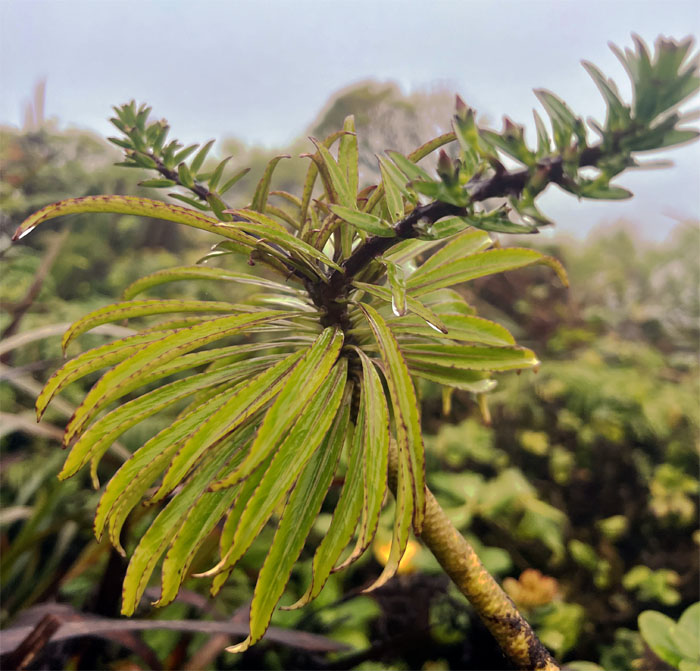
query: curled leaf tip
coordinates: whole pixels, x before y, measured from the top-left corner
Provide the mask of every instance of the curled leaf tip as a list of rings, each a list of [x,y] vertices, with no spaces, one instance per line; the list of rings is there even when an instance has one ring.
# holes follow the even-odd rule
[[[247,650],[252,644],[250,637],[248,637],[240,643],[226,648],[227,652],[236,654],[241,653]]]

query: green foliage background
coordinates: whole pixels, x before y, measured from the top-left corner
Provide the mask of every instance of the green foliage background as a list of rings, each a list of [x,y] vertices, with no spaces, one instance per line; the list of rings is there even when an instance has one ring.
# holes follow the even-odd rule
[[[652,608],[676,618],[698,595],[697,479],[700,432],[697,350],[700,309],[697,257],[700,241],[697,222],[681,222],[666,244],[652,246],[635,238],[633,221],[585,242],[525,240],[564,261],[572,283],[569,292],[554,286],[546,269],[521,271],[475,281],[464,292],[480,313],[503,323],[544,362],[538,373],[504,378],[489,400],[490,427],[467,391],[443,396],[438,386],[425,381],[420,388],[430,484],[456,523],[537,627],[538,634],[560,659],[591,659],[607,669],[627,668],[646,655],[636,628],[639,611]],[[112,300],[130,281],[161,268],[195,262],[208,251],[206,234],[151,222],[146,227],[127,216],[95,215],[72,222],[67,237],[47,227],[20,246],[8,247],[9,234],[28,213],[60,198],[103,193],[141,194],[127,172],[111,166],[119,155],[92,135],[41,122],[35,129],[2,129],[0,140],[3,182],[0,196],[3,276],[1,329],[8,329],[52,248],[59,248],[38,294],[13,331],[21,336],[43,326],[70,321]],[[44,380],[61,358],[57,336],[25,342],[3,354],[0,402],[3,414],[1,513],[2,627],[18,623],[30,608],[57,598],[80,611],[115,617],[124,565],[106,542],[98,544],[91,533],[95,499],[84,474],[60,485],[55,477],[64,458],[57,447],[58,428],[95,378],[67,390],[64,409],[56,405],[37,429],[31,412],[37,380]],[[276,613],[272,625],[321,634],[350,647],[323,661],[321,653],[271,642],[235,658],[207,650],[205,634],[152,631],[142,637],[165,669],[196,662],[208,668],[364,668],[492,668],[502,665],[498,651],[487,648],[482,630],[463,598],[450,586],[428,553],[418,550],[408,571],[371,596],[353,596],[379,569],[377,557],[367,556],[346,572],[333,575],[318,600],[302,611]],[[160,612],[143,606],[142,617],[226,619],[245,608],[273,530],[267,529],[255,543],[212,607],[196,597],[204,588],[192,579],[184,596]],[[372,119],[374,105],[385,105],[395,94],[371,95],[360,87],[337,98],[317,124],[319,129],[352,111]],[[110,644],[81,651],[67,646],[75,664],[127,662],[148,669],[148,659],[136,646]],[[299,154],[298,146],[267,153],[238,145],[241,163],[256,165],[238,192],[245,203],[272,154]],[[237,300],[231,289],[183,283],[164,290],[163,297]],[[303,180],[305,163],[290,159],[277,174],[282,190]],[[291,597],[300,597],[308,580],[312,553],[306,552],[291,578]],[[144,507],[133,516],[125,538],[132,548],[154,515]],[[133,452],[153,430],[148,421],[123,436],[124,447]],[[194,568],[208,569],[217,550],[214,539],[197,557]],[[413,124],[426,106],[402,99],[399,109]],[[330,519],[327,512],[317,520],[311,535],[320,540]],[[103,342],[101,335],[88,335],[86,345]],[[382,532],[390,538],[391,509]],[[535,566],[542,574],[521,573]]]

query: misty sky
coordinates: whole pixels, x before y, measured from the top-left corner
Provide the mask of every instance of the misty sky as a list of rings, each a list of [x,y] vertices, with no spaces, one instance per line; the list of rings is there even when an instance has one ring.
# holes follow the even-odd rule
[[[594,0],[489,1],[393,0],[229,0],[0,0],[0,123],[21,125],[23,107],[38,80],[47,79],[46,113],[63,124],[112,133],[107,120],[113,105],[133,98],[151,103],[155,115],[168,117],[175,135],[186,142],[231,136],[268,146],[282,145],[305,132],[333,91],[367,78],[398,82],[406,92],[439,86],[458,93],[480,112],[497,121],[504,114],[529,125],[532,107],[538,106],[532,88],[547,87],[563,97],[578,114],[603,117],[604,105],[579,60],[589,59],[622,83],[625,74],[606,43],[629,46],[632,31],[651,43],[660,33],[678,38],[700,32],[700,4],[694,1]],[[659,172],[644,171],[624,177],[619,183],[636,192],[633,200],[620,203],[577,203],[569,197],[546,194],[542,208],[559,223],[559,230],[585,235],[600,222],[623,218],[642,223],[646,238],[663,239],[678,218],[699,218],[700,153],[697,144],[664,153],[676,166]]]

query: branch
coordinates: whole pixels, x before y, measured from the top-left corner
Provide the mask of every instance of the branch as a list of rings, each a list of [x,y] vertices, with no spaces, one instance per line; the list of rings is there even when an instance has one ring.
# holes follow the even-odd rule
[[[446,216],[467,216],[467,209],[439,201],[435,201],[425,205],[418,206],[394,226],[395,237],[371,236],[349,256],[343,264],[343,272],[335,270],[330,279],[330,288],[335,298],[341,296],[356,275],[372,260],[403,240],[417,237],[418,233],[415,227],[421,221],[433,223]],[[535,171],[524,169],[512,172],[504,171],[487,178],[473,178],[467,186],[471,202],[480,202],[490,198],[521,194],[534,172],[551,183],[560,183],[564,180],[562,156],[556,156],[539,162]],[[578,167],[595,166],[604,155],[603,148],[599,145],[582,151]]]
[[[532,628],[488,571],[484,567],[475,551],[453,525],[431,492],[426,487],[426,507],[422,532],[420,537],[461,592],[470,602],[505,654],[519,669],[530,671],[557,671],[561,668],[537,637]],[[389,468],[389,486],[395,497],[397,484],[397,454],[395,449],[390,451]]]

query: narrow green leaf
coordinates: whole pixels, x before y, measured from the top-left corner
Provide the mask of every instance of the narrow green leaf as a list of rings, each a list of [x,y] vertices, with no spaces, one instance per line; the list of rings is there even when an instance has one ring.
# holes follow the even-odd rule
[[[525,348],[509,347],[483,347],[479,346],[412,343],[406,343],[401,347],[409,365],[434,364],[446,367],[471,370],[506,370],[527,368],[535,366],[540,363],[531,350]]]
[[[215,484],[214,488],[227,487],[244,478],[269,454],[274,451],[283,439],[288,430],[299,417],[309,400],[326,379],[338,356],[343,342],[342,331],[327,327],[296,366],[286,381],[284,387],[267,412],[248,456],[239,468],[220,482]]]
[[[429,182],[433,181],[426,171],[419,167],[415,163],[398,152],[392,151],[388,151],[387,153],[395,164],[406,176],[410,181],[419,180]]]
[[[351,196],[356,200],[356,196],[358,189],[358,167],[359,155],[354,116],[350,115],[344,119],[343,129],[345,132],[340,139],[338,154],[338,162],[339,166],[345,175],[347,179],[348,188]]]
[[[300,239],[288,233],[283,227],[273,220],[259,213],[245,209],[243,210],[230,210],[235,214],[248,220],[240,222],[236,221],[232,226],[245,231],[259,235],[270,241],[278,243],[286,250],[295,254],[313,268],[313,264],[309,257],[317,260],[337,270],[341,270],[340,266],[334,262],[322,252]]]
[[[58,477],[64,479],[70,477],[92,459],[99,460],[113,442],[123,433],[131,427],[179,401],[198,392],[227,381],[231,390],[239,380],[277,363],[278,356],[257,358],[234,363],[169,383],[130,401],[120,406],[98,420],[83,434],[73,446]]]
[[[227,270],[227,269],[197,265],[170,268],[158,271],[140,278],[127,287],[122,294],[122,300],[129,300],[141,293],[156,286],[175,281],[196,279],[226,281],[231,281],[258,286],[287,293],[299,293],[294,288],[259,276]]]
[[[413,297],[406,295],[406,306],[409,312],[413,313],[424,319],[433,330],[442,333],[447,333],[447,328],[439,317],[435,313]],[[387,302],[391,302],[393,299],[391,291],[388,288],[356,281],[353,281],[353,286]]]
[[[289,375],[290,370],[301,358],[302,352],[297,352],[288,356],[241,387],[231,396],[221,408],[214,412],[184,440],[182,446],[172,460],[163,478],[162,484],[152,498],[153,502],[158,501],[175,488],[199,459],[213,446],[217,444],[244,424],[260,409],[279,393]]]
[[[110,537],[115,547],[124,554],[118,539],[124,520],[169,462],[170,457],[176,452],[182,439],[187,435],[214,410],[224,403],[233,392],[225,390],[207,402],[181,417],[152,437],[123,464],[108,483],[99,501],[94,522],[95,534],[99,541],[108,523]]]
[[[211,208],[208,204],[175,192],[172,192],[167,195],[170,197],[176,199],[189,205],[195,208],[200,211],[206,212],[211,210]]]
[[[515,340],[508,330],[496,323],[480,317],[460,314],[441,314],[441,320],[447,330],[443,337],[455,340],[487,344],[497,346],[515,345]],[[393,332],[398,335],[405,334],[432,338],[436,336],[435,330],[427,326],[424,322],[412,316],[408,316],[390,320],[388,322]]]
[[[282,595],[291,575],[293,566],[301,552],[328,490],[339,459],[342,440],[337,438],[337,433],[347,421],[347,411],[343,410],[335,416],[334,425],[328,431],[321,448],[315,452],[302,472],[286,505],[276,533],[257,580],[250,612],[250,635],[241,643],[228,649],[229,652],[241,652],[261,638],[267,629],[274,609]],[[334,416],[340,402],[335,405]],[[345,401],[350,401],[346,394]]]
[[[191,172],[195,175],[199,172],[209,152],[215,141],[212,139],[203,145],[199,150],[191,162],[190,167]]]
[[[305,223],[308,213],[308,209],[311,199],[316,179],[318,175],[318,164],[313,160],[311,160],[304,183],[300,208],[300,220]],[[334,142],[344,136],[345,132],[341,130],[334,133],[324,140],[323,144],[326,148],[330,148]]]
[[[274,171],[277,165],[282,159],[291,158],[289,155],[280,155],[271,159],[267,165],[261,178],[256,188],[250,208],[261,213],[265,212],[271,179]]]
[[[416,279],[452,261],[470,256],[486,249],[492,245],[491,239],[487,233],[477,230],[469,230],[461,234],[446,244],[437,252],[428,259],[414,272],[409,280],[409,285],[416,282]]]
[[[412,511],[413,525],[417,534],[421,531],[425,507],[425,473],[424,450],[417,399],[409,371],[395,337],[383,319],[375,309],[365,303],[359,305],[374,334],[384,366],[385,379],[390,393],[395,421],[395,431],[399,451],[407,455],[413,485],[414,493],[410,498],[410,505],[415,504]]]
[[[365,405],[364,422],[362,427],[365,453],[364,460],[363,511],[356,545],[350,556],[333,570],[341,570],[354,562],[368,549],[375,535],[386,490],[390,432],[388,407],[381,380],[373,363],[359,348],[357,352],[361,360],[363,372],[360,403]]]
[[[360,427],[364,424],[364,406],[360,407],[354,432],[350,431],[348,422],[351,404],[348,397],[340,415],[341,419],[334,428],[334,432],[328,439],[330,444],[336,449],[345,444],[349,453],[344,485],[334,511],[330,526],[315,552],[312,564],[312,582],[306,591],[298,601],[282,610],[291,610],[299,608],[307,604],[318,596],[343,550],[349,543],[357,526],[363,503],[364,447],[364,434]]]
[[[94,371],[111,366],[122,361],[140,349],[146,344],[162,338],[165,334],[162,332],[155,331],[145,334],[139,334],[120,339],[89,350],[68,361],[51,376],[38,396],[36,403],[37,421],[40,420],[52,398],[67,385]]]
[[[228,162],[233,156],[229,156],[222,160],[213,171],[211,176],[208,181],[209,191],[215,192],[218,185],[223,175],[224,170]]]
[[[258,486],[246,505],[235,533],[232,544],[221,561],[213,569],[201,575],[208,576],[231,569],[247,550],[277,507],[287,496],[302,470],[320,446],[338,411],[345,387],[347,376],[347,360],[342,358],[318,388],[318,393],[308,401],[277,450],[273,459]],[[229,479],[225,477],[220,483]]]
[[[390,220],[394,224],[401,219],[404,213],[404,206],[401,191],[399,187],[394,180],[392,175],[385,166],[388,163],[380,161],[380,170],[382,178],[382,184],[384,189],[386,206],[389,214]]]
[[[489,377],[489,373],[485,373],[433,364],[421,363],[420,364],[409,361],[409,367],[412,375],[426,379],[444,386],[463,390],[475,393],[484,393],[490,391],[496,386],[496,382]]]
[[[66,445],[76,436],[95,413],[113,399],[119,398],[124,389],[133,389],[151,372],[169,362],[193,350],[220,339],[231,336],[261,324],[273,321],[288,313],[277,311],[268,311],[254,314],[221,317],[187,328],[179,329],[164,337],[149,344],[104,374],[87,394],[66,428],[64,440]]]
[[[173,532],[182,526],[184,516],[205,493],[208,485],[225,463],[235,456],[238,443],[225,450],[220,450],[203,463],[184,486],[158,515],[140,540],[130,560],[123,583],[121,612],[125,615],[132,615],[138,605],[147,586],[149,578],[161,556],[173,538]],[[241,438],[242,443],[252,435],[252,430],[245,433]]]
[[[408,155],[408,159],[414,163],[416,163],[437,149],[456,140],[456,136],[454,132],[451,131],[441,135],[425,143],[413,151]]]
[[[213,301],[208,301],[164,299],[156,299],[152,300],[136,300],[119,302],[94,310],[72,324],[62,338],[62,347],[64,351],[73,339],[99,325],[130,318],[160,314],[169,314],[179,312],[237,312],[235,306],[229,303]]]
[[[440,288],[447,287],[480,277],[528,266],[534,264],[543,264],[552,268],[558,275],[564,284],[568,284],[565,272],[558,261],[537,251],[523,248],[505,248],[485,251],[473,254],[467,257],[444,263],[437,267],[421,273],[415,273],[407,280],[407,288],[411,295],[418,296]]]
[[[347,179],[340,167],[326,147],[313,138],[311,138],[318,151],[323,162],[328,172],[331,181],[338,198],[339,204],[351,209],[356,209],[356,197],[351,193]]]
[[[138,182],[139,186],[150,188],[171,188],[178,184],[174,180],[166,179],[149,179]]]
[[[244,168],[235,173],[235,174],[224,183],[218,191],[219,194],[223,196],[227,192],[240,180],[244,177],[250,172],[250,168]]]
[[[366,593],[377,589],[383,585],[396,574],[401,560],[405,552],[410,532],[412,515],[415,517],[414,489],[411,468],[410,455],[398,448],[398,475],[393,535],[388,560],[381,574],[373,584],[362,591]]]
[[[391,291],[391,304],[393,313],[399,317],[405,315],[407,311],[406,288],[406,283],[403,268],[400,266],[385,259],[383,261],[387,270],[387,277]]]
[[[578,194],[583,198],[614,200],[628,199],[633,196],[632,192],[622,187],[603,183],[597,183],[595,181],[583,184],[578,190]]]
[[[88,196],[81,198],[67,199],[47,206],[36,212],[22,222],[13,236],[13,240],[17,240],[28,234],[40,224],[56,217],[72,214],[105,212],[150,217],[180,223],[236,240],[244,245],[255,248],[254,242],[249,236],[221,227],[218,220],[206,216],[187,208],[150,199],[127,196]]]
[[[393,228],[379,217],[374,215],[358,211],[339,205],[331,205],[330,208],[333,213],[345,221],[359,229],[368,233],[381,237],[395,237],[396,233]]]

